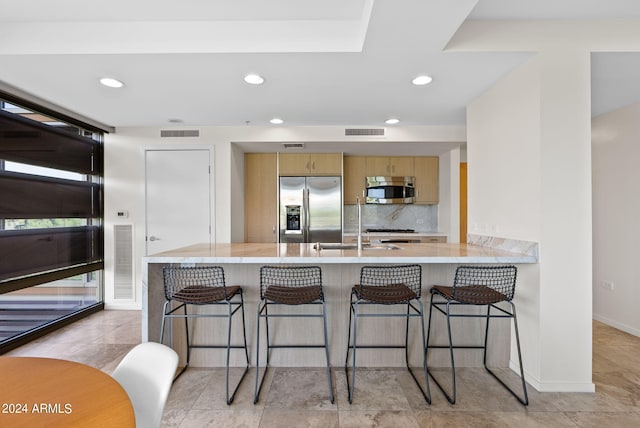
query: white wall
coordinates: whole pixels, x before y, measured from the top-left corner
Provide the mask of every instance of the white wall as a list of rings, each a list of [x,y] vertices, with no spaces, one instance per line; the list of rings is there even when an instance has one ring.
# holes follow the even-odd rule
[[[150,148],[206,145],[214,149],[215,214],[215,238],[218,243],[242,242],[244,238],[244,169],[242,152],[233,142],[298,142],[303,141],[324,142],[344,142],[344,127],[188,127],[200,130],[200,136],[188,138],[160,138],[160,128],[121,128],[105,137],[105,303],[108,308],[139,308],[141,304],[141,262],[145,249],[144,174],[144,150]],[[113,301],[113,224],[133,223],[135,236],[134,258],[136,298],[131,301]],[[465,142],[465,127],[434,126],[430,127],[395,127],[387,129],[385,141],[423,142]],[[381,139],[374,137],[363,137],[349,141],[381,143]],[[115,216],[117,210],[128,210],[130,215],[128,219],[120,219]]]
[[[539,71],[535,63],[529,62],[504,78],[487,92],[470,104],[467,119],[468,138],[467,147],[468,177],[468,232],[474,234],[508,237],[514,239],[539,242],[540,238],[540,110],[540,86]]]
[[[438,216],[438,229],[441,231],[448,231],[447,243],[460,243],[460,148],[450,151],[440,156],[439,161],[439,193]]]
[[[503,79],[469,105],[467,119],[468,195],[469,233],[539,242],[540,260],[538,265],[521,266],[516,297],[527,379],[540,391],[594,391],[591,376],[591,244],[590,105],[589,101],[590,75],[588,51],[550,51],[540,53]]]
[[[594,118],[592,125],[593,214],[593,246],[594,250],[593,279],[593,318],[640,337],[640,268],[638,262],[640,251],[640,200],[639,196],[640,170],[637,163],[640,158],[640,146],[638,142],[640,135],[640,104],[635,104]],[[603,282],[613,283],[613,290],[603,287]]]
[[[468,231],[472,234],[495,236],[536,242],[540,242],[540,177],[541,173],[540,156],[540,84],[539,71],[535,61],[530,61],[507,76],[470,104],[467,110],[468,138],[466,151],[468,166]],[[530,382],[534,379],[540,388],[540,320],[539,265],[519,266],[518,282],[514,301],[518,309],[520,335],[526,376]]]

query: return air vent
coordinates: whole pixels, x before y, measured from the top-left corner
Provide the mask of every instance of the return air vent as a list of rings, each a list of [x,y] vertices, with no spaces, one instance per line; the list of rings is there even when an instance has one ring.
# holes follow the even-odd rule
[[[114,299],[117,300],[121,299],[130,300],[134,298],[134,286],[133,251],[133,227],[130,223],[125,225],[114,225],[114,256]]]
[[[283,143],[284,149],[288,150],[293,149],[302,149],[306,146],[305,145],[304,143]]]
[[[345,136],[385,136],[385,128],[345,128]]]
[[[199,130],[161,130],[161,138],[173,138],[194,137],[199,137]]]

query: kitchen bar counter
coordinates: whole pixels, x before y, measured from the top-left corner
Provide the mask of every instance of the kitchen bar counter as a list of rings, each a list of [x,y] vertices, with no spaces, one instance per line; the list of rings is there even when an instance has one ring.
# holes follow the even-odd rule
[[[327,306],[331,364],[338,367],[343,366],[346,347],[351,286],[359,281],[360,268],[367,264],[420,264],[423,269],[422,301],[425,308],[425,327],[427,322],[429,303],[429,287],[434,284],[451,285],[457,265],[463,264],[526,264],[538,262],[535,254],[511,252],[480,245],[432,243],[410,244],[395,244],[401,249],[373,249],[315,250],[312,244],[267,244],[234,243],[212,245],[200,244],[152,255],[143,259],[142,324],[143,340],[158,341],[164,297],[162,267],[169,264],[189,266],[211,264],[224,267],[227,285],[242,285],[244,292],[247,334],[253,366],[255,358],[256,311],[259,298],[259,267],[266,264],[300,264],[321,266]],[[323,353],[306,350],[274,350],[271,361],[274,366],[321,366],[325,363]],[[404,335],[404,321],[394,323],[388,318],[370,319],[366,323],[374,324],[361,329],[358,333],[363,342],[383,336],[392,341]],[[491,338],[497,343],[490,358],[493,366],[508,367],[510,326],[506,323],[494,322]],[[293,323],[277,325],[281,318],[271,326],[282,337],[313,337],[321,332],[321,325],[313,319],[302,319]],[[193,322],[195,342],[205,343],[215,340],[224,342],[224,321],[201,318]],[[368,351],[358,353],[359,364],[370,366],[401,366],[404,359],[395,351]],[[191,365],[195,367],[224,366],[224,352],[198,350],[193,353]],[[458,350],[456,365],[474,367],[482,365],[482,353],[475,350]],[[470,321],[458,337],[463,341],[478,341],[483,335],[482,323]],[[172,335],[173,346],[184,359],[183,320],[176,320]],[[420,361],[418,325],[412,320],[411,363]],[[447,338],[444,316],[434,316],[434,340],[442,342]],[[429,364],[435,366],[449,364],[446,352],[436,352],[429,359]],[[241,365],[241,351],[232,356],[232,364]],[[214,311],[211,307],[196,308],[203,311]],[[234,329],[238,329],[241,323],[234,319]]]
[[[199,244],[154,255],[144,258],[145,263],[296,263],[314,264],[393,263],[444,264],[453,263],[537,263],[537,258],[532,255],[510,252],[477,245],[432,243],[411,244],[407,243],[397,244],[400,249],[395,250],[365,249],[361,251],[354,249],[343,250],[325,249],[318,251],[313,248],[314,244],[270,244],[235,243],[231,244]]]

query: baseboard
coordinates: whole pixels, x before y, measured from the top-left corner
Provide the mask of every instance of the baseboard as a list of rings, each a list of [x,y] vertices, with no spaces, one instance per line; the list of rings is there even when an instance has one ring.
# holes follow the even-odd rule
[[[594,313],[592,316],[593,319],[615,328],[638,337],[640,337],[640,329],[635,328],[603,316]]]
[[[578,392],[595,393],[595,384],[591,382],[580,383],[570,382],[542,382],[537,378],[533,376],[525,370],[525,378],[526,382],[539,392]],[[510,361],[509,368],[516,373],[520,372],[517,362]]]
[[[105,310],[141,310],[141,305],[138,303],[118,303],[108,302],[110,303],[105,303]]]

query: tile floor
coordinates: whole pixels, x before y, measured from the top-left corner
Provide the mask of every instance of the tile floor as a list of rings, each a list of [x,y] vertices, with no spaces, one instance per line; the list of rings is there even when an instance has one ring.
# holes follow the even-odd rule
[[[165,410],[163,427],[407,427],[629,427],[640,426],[640,338],[632,336],[594,321],[593,379],[596,385],[596,393],[540,393],[529,387],[530,405],[524,408],[482,369],[459,369],[458,374],[458,404],[450,406],[432,383],[433,404],[426,404],[405,369],[364,369],[358,371],[353,404],[348,405],[344,372],[339,367],[332,371],[337,398],[334,404],[329,402],[325,372],[321,369],[271,369],[268,373],[258,404],[252,404],[253,385],[255,372],[251,370],[243,383],[233,404],[228,407],[224,401],[224,369],[189,369],[174,385]],[[140,340],[139,311],[103,311],[11,352],[6,355],[44,356],[68,359],[91,365],[110,373],[130,348]]]

